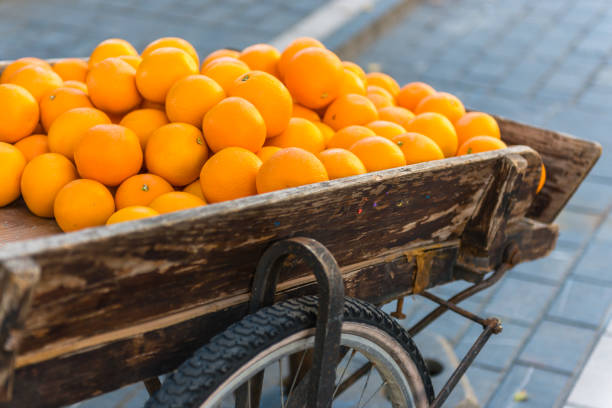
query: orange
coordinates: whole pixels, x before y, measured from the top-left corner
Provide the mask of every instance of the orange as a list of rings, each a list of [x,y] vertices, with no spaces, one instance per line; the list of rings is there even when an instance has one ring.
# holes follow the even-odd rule
[[[250,71],[250,69],[247,64],[242,61],[235,58],[224,57],[213,60],[203,67],[201,73],[213,79],[223,88],[226,93],[232,88],[236,79]]]
[[[145,152],[146,168],[152,173],[162,177],[175,186],[185,186],[198,178],[201,167],[208,158],[208,150],[200,130],[195,126],[183,123],[170,123],[159,128],[150,136]]]
[[[435,93],[436,92],[434,88],[427,84],[422,82],[412,82],[407,84],[402,87],[397,95],[397,101],[398,105],[407,109],[414,111],[418,104],[426,97]]]
[[[132,130],[138,138],[143,151],[145,148],[148,140],[152,133],[160,127],[168,123],[169,121],[164,112],[157,109],[137,109],[129,113],[122,118],[119,124]]]
[[[35,134],[22,139],[13,146],[17,147],[21,151],[28,162],[37,156],[49,152],[48,141],[48,136],[41,134]]]
[[[390,76],[384,73],[378,72],[371,72],[366,75],[367,81],[367,86],[378,86],[388,91],[394,98],[399,94],[400,88],[397,82]]]
[[[469,139],[462,144],[459,148],[457,152],[457,156],[468,154],[479,153],[493,150],[502,149],[506,148],[507,146],[504,142],[499,139],[489,136],[476,136]]]
[[[285,75],[285,82],[289,90],[298,103],[306,107],[315,109],[324,107],[328,105],[338,96],[344,71],[341,61],[333,52],[323,48],[314,47],[310,47],[301,50],[294,55],[287,65]]]
[[[211,157],[204,165],[200,173],[200,182],[201,188],[207,202],[212,203],[226,201],[257,194],[256,183],[256,176],[263,162],[252,152],[243,148],[237,147],[228,147],[220,151]]]
[[[373,131],[376,135],[391,139],[395,136],[405,133],[406,131],[404,128],[396,123],[383,120],[377,120],[367,124],[366,126]]]
[[[290,43],[285,49],[282,53],[280,58],[278,62],[278,71],[281,78],[284,78],[286,70],[290,60],[292,59],[295,54],[303,49],[311,47],[326,48],[321,42],[314,38],[310,37],[299,37]]]
[[[348,126],[337,131],[327,144],[328,148],[336,148],[349,149],[353,144],[359,140],[369,137],[376,136],[374,131],[364,126],[356,125],[351,125],[353,126]]]
[[[369,100],[371,100],[378,110],[391,106],[395,106],[395,102],[393,97],[388,91],[383,88],[373,85],[371,85],[366,87],[366,95]]]
[[[19,85],[26,89],[34,98],[37,102],[47,93],[63,85],[63,82],[60,76],[53,71],[37,65],[28,65],[15,72],[8,80],[7,83]]]
[[[70,80],[74,80],[82,82],[85,82],[86,75],[88,70],[88,63],[80,58],[65,58],[58,61],[53,64],[52,69],[65,81]]]
[[[15,200],[20,196],[20,181],[24,168],[26,165],[26,159],[19,149],[9,143],[0,142],[0,173],[2,176],[2,183],[0,183],[0,207],[6,206]]]
[[[24,169],[21,180],[21,191],[25,202],[31,212],[40,217],[53,217],[53,205],[56,195],[64,186],[77,178],[77,173],[75,167],[69,159],[62,155],[55,153],[47,153],[39,156],[28,162]]]
[[[137,107],[141,104],[142,98],[136,86],[136,70],[129,64],[119,58],[108,58],[92,66],[87,76],[87,86],[90,98],[96,107],[106,112],[118,114],[124,113]]]
[[[238,58],[247,64],[251,70],[263,71],[275,76],[278,77],[278,68],[277,66],[280,59],[280,54],[278,50],[269,44],[254,44],[244,49]]]
[[[342,80],[339,92],[339,95],[343,95],[353,93],[353,94],[366,95],[366,88],[364,82],[359,78],[357,74],[350,70],[345,68],[343,72]]]
[[[240,52],[235,50],[225,49],[220,49],[214,51],[207,55],[202,63],[202,67],[206,66],[208,63],[216,59],[224,57],[239,58],[240,54]]]
[[[276,137],[268,140],[267,144],[271,146],[275,146],[283,148],[292,147],[298,147],[313,153],[317,153],[325,149],[325,141],[321,132],[317,126],[314,123],[302,118],[291,118],[288,126],[281,134]]]
[[[369,99],[364,96],[355,94],[347,94],[339,97],[329,106],[325,113],[323,121],[336,131],[345,127],[352,125],[364,125],[378,119],[378,113],[374,104]]]
[[[362,81],[366,86],[367,79],[365,71],[357,64],[353,62],[349,61],[342,61],[342,64],[344,68],[349,70],[356,74]]]
[[[324,143],[327,147],[327,144],[335,134],[334,130],[328,125],[322,122],[313,122],[314,125],[318,127],[323,137]]]
[[[31,134],[35,129],[39,120],[39,107],[36,100],[27,90],[20,86],[11,84],[0,84],[0,142],[5,142],[14,143]]]
[[[415,116],[412,112],[407,109],[397,106],[389,106],[379,110],[379,119],[396,123],[400,125],[405,128],[408,124]]]
[[[40,118],[44,128],[47,132],[49,130],[53,121],[63,113],[74,108],[85,107],[93,107],[87,94],[78,89],[62,86],[44,95],[40,102]]]
[[[542,164],[541,169],[541,174],[538,186],[536,192],[536,194],[540,192],[544,185],[546,180],[546,169],[544,165],[545,164]]]
[[[3,71],[0,77],[0,83],[6,83],[11,76],[16,72],[22,68],[29,65],[36,65],[51,70],[50,64],[45,61],[38,58],[29,57],[25,57],[16,60],[7,65]]]
[[[461,101],[454,95],[444,92],[437,92],[422,99],[415,109],[413,113],[418,114],[426,112],[436,112],[445,116],[453,123],[460,119],[465,113],[465,109]]]
[[[259,151],[263,145],[266,138],[266,127],[262,116],[252,103],[243,98],[237,97],[228,97],[216,105],[205,115],[202,126],[204,136],[208,145],[213,152],[217,152],[226,147],[236,146],[245,148],[255,153]]]
[[[422,134],[432,139],[440,148],[446,157],[454,156],[457,150],[458,144],[457,136],[454,128],[451,122],[444,116],[438,113],[429,112],[417,115],[408,125],[405,129],[409,132],[413,132]]]
[[[499,126],[493,117],[483,112],[469,112],[464,115],[458,120],[454,124],[457,133],[459,145],[461,145],[470,138],[476,136],[489,136],[501,139]]]
[[[273,137],[283,132],[287,127],[293,111],[293,105],[291,96],[289,92],[282,82],[275,77],[265,72],[259,71],[250,71],[235,80],[233,87],[229,91],[228,95],[243,98],[252,103],[262,116],[266,127],[267,137]]]
[[[136,84],[139,91],[143,97],[151,101],[156,102],[163,103],[169,90],[176,81],[189,75],[198,73],[198,66],[190,55],[181,49],[169,47],[163,47],[155,50],[143,58],[136,73]]]
[[[181,38],[175,37],[164,37],[156,40],[148,44],[142,52],[141,57],[143,58],[150,54],[155,50],[166,47],[172,47],[180,49],[187,53],[194,61],[199,68],[199,57],[197,52],[191,43]]]
[[[339,148],[333,148],[320,152],[317,156],[321,161],[325,167],[330,180],[362,174],[366,173],[366,168],[358,157],[348,150]]]
[[[88,62],[89,68],[93,67],[97,63],[107,58],[125,56],[133,55],[135,56],[139,54],[130,43],[122,39],[112,38],[103,41],[97,45],[91,54]]]
[[[160,215],[157,211],[151,208],[143,206],[130,206],[119,210],[112,214],[107,220],[106,225],[141,219],[155,216]]]
[[[125,55],[123,56],[119,56],[118,58],[127,63],[131,66],[136,70],[137,70],[139,66],[142,61],[142,57],[135,55]]]
[[[74,156],[77,169],[82,178],[94,179],[108,186],[116,186],[129,177],[138,173],[142,166],[143,156],[139,141],[134,132],[123,126],[113,124],[95,125],[86,131],[75,149]]]
[[[306,119],[307,119],[313,122],[317,122],[321,120],[318,114],[314,111],[298,104],[294,104],[293,106],[292,117],[300,117]]]
[[[178,211],[201,206],[206,205],[206,202],[198,196],[184,192],[176,191],[163,194],[153,200],[149,206],[151,208],[162,214]]]
[[[174,191],[173,187],[163,178],[153,174],[145,173],[132,176],[123,181],[119,186],[115,194],[115,200],[116,208],[120,209],[131,206],[147,206],[158,196],[165,193]]]
[[[55,220],[63,231],[68,232],[78,230],[85,228],[104,225],[109,217],[114,213],[115,209],[113,197],[107,187],[97,181],[86,179],[79,179],[70,182],[62,187],[57,194],[53,205]]]
[[[404,154],[407,164],[412,164],[434,160],[439,160],[444,158],[444,154],[438,145],[430,138],[421,134],[409,132],[396,136],[391,139],[394,143],[398,145]]]
[[[277,152],[266,161],[262,165],[256,177],[256,186],[258,194],[330,180],[324,166],[321,162],[314,154],[302,149],[295,147],[283,149]]]
[[[62,154],[71,160],[74,159],[74,151],[77,145],[87,130],[96,125],[103,124],[111,124],[110,118],[103,112],[94,108],[75,108],[63,113],[54,121],[49,130],[48,135],[49,151]]]
[[[198,197],[204,200],[205,199],[203,193],[199,179],[195,180],[195,181],[183,188],[183,191],[197,196]]]
[[[165,103],[157,102],[150,101],[145,99],[142,103],[140,107],[142,109],[156,109],[165,112]]]
[[[201,126],[204,115],[215,105],[225,98],[225,93],[222,87],[212,79],[204,75],[197,74],[185,77],[174,83],[168,92],[166,99],[166,113],[170,122],[181,122],[190,124],[196,126]]]
[[[283,149],[282,148],[275,146],[265,146],[257,153],[257,157],[258,156],[262,162],[262,163],[266,161],[274,154],[279,151]]]
[[[72,80],[67,80],[69,81],[64,81],[63,86],[64,87],[76,89],[80,90],[86,94],[88,94],[88,92],[87,85],[83,82]]]
[[[399,147],[388,139],[380,136],[374,136],[359,140],[351,146],[350,151],[358,157],[364,165],[368,172],[377,171],[402,166],[406,164],[406,160],[402,151]]]

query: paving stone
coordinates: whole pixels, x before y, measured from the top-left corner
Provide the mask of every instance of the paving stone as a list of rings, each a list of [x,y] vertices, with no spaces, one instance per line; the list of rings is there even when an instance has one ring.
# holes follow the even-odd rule
[[[560,229],[559,240],[577,245],[581,245],[589,239],[597,225],[599,221],[599,216],[597,215],[580,213],[566,209],[561,212],[555,221],[559,225]]]
[[[612,400],[612,387],[610,387],[610,367],[612,367],[612,337],[603,336],[595,348],[590,358],[568,398],[568,403],[580,406],[596,407],[597,408],[609,407]]]
[[[578,253],[578,248],[574,245],[569,245],[563,242],[558,242],[555,249],[546,257],[533,261],[519,264],[512,269],[510,273],[546,281],[552,284],[557,284],[563,281],[566,277]]]
[[[580,207],[581,209],[585,209],[598,214],[603,212],[612,206],[612,184],[598,182],[587,178],[580,186],[569,201],[568,205]]]
[[[559,398],[559,395],[569,382],[569,377],[561,374],[545,371],[537,368],[521,365],[514,365],[487,405],[490,408],[533,408],[554,407]],[[514,401],[514,395],[520,391],[526,391],[528,399],[520,402]]]
[[[609,214],[607,218],[602,224],[596,234],[595,238],[596,242],[608,243],[612,243],[612,217],[609,212]]]
[[[608,286],[568,279],[565,283],[561,291],[548,312],[549,316],[570,320],[580,323],[586,323],[598,327],[602,322],[612,302],[612,285]]]
[[[576,267],[574,274],[580,276],[587,277],[607,282],[612,284],[612,253],[610,243],[603,240],[594,240],[589,246],[580,260]]]

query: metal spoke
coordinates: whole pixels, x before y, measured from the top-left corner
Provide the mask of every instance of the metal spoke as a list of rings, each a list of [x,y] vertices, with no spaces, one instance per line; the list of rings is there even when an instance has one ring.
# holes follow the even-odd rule
[[[386,385],[387,381],[386,380],[381,383],[381,384],[376,390],[364,404],[363,407],[366,407],[371,400],[375,397],[382,388]],[[358,408],[360,408],[359,406]]]
[[[372,362],[367,362],[362,366],[354,372],[342,383],[338,384],[336,396],[340,396],[343,393],[358,381],[365,375],[366,375],[372,366]]]
[[[295,375],[292,382],[287,398],[286,404],[289,405],[289,401],[291,397],[293,390],[299,376],[300,371],[301,373],[301,368],[306,354],[306,350],[302,351],[302,356]]]
[[[359,401],[358,402],[356,405],[356,408],[359,408],[362,399],[366,389],[368,385],[372,370],[370,366],[370,370],[368,372],[367,379],[366,377],[366,382],[363,389],[362,390]]]
[[[354,348],[346,364],[338,381],[338,385],[336,387],[332,396],[332,401],[334,399],[339,388],[342,383],[342,380],[354,355],[356,354],[356,350]]]
[[[281,407],[284,408],[285,406],[284,401],[283,388],[283,384],[282,365],[282,359],[283,358],[279,359],[279,377],[280,393]]]

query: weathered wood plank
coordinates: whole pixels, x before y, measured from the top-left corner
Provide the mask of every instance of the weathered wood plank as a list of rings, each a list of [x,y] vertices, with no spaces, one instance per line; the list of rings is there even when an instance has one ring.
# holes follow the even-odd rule
[[[32,214],[27,208],[22,200],[18,200],[10,205],[0,209],[0,247],[12,242],[41,237],[61,233],[61,230],[54,220],[38,217]]]

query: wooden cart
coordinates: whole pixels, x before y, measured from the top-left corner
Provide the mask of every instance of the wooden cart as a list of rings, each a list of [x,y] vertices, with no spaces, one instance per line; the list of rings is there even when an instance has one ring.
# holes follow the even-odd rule
[[[290,189],[127,223],[62,234],[53,221],[32,217],[20,201],[0,210],[0,385],[1,407],[58,407],[170,372],[214,336],[247,315],[256,266],[265,250],[274,242],[295,237],[308,237],[327,249],[339,266],[346,295],[379,305],[410,294],[424,294],[437,301],[426,289],[459,279],[475,283],[474,289],[443,303],[432,318],[454,307],[455,303],[498,280],[506,269],[517,263],[543,257],[553,249],[558,232],[554,220],[599,157],[600,145],[497,117],[507,149],[413,165]],[[315,279],[306,268],[297,267],[282,273],[275,299],[280,300],[316,293]],[[542,160],[547,168],[547,181],[542,191],[536,195]]]

